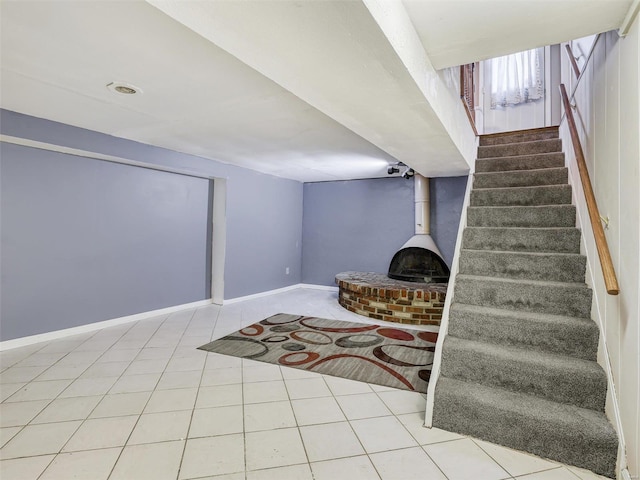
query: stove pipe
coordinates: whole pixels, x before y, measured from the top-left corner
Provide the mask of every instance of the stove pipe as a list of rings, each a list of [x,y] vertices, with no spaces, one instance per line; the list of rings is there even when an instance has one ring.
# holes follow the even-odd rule
[[[444,283],[448,282],[450,271],[443,259],[441,253],[430,235],[430,213],[429,190],[429,179],[415,173],[415,235],[408,240],[394,256],[389,267],[388,276],[393,279],[412,282],[429,283]]]
[[[429,179],[415,172],[414,179],[414,192],[415,214],[415,235],[408,240],[402,247],[402,249],[411,247],[424,248],[433,252],[442,258],[441,253],[430,235],[430,190]]]

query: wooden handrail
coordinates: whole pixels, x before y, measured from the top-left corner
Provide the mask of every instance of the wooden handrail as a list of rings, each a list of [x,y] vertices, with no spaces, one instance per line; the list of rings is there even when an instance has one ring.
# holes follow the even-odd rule
[[[462,99],[462,101],[463,105],[474,134],[477,138],[478,132],[475,125],[475,121],[473,117],[473,115],[464,99]]]
[[[592,226],[607,293],[611,295],[618,295],[619,288],[609,249],[602,225],[586,162],[585,160],[573,114],[565,86],[560,83],[560,89],[566,117],[570,132],[573,146],[590,219]]]
[[[473,75],[473,64],[460,65],[460,97],[465,109],[468,118],[475,136],[479,136],[475,125],[475,121],[473,111],[475,104],[474,91],[475,89]]]
[[[569,44],[565,44],[565,48],[568,56],[574,73],[577,79],[578,77],[579,79],[581,73],[575,57],[573,55],[572,50]]]

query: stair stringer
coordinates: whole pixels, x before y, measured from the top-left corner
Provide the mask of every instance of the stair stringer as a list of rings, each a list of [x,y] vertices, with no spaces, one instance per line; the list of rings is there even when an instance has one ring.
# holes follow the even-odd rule
[[[462,247],[463,232],[467,226],[467,213],[470,202],[474,179],[475,160],[468,177],[458,231],[447,291],[440,324],[432,368],[427,390],[425,418],[424,426],[428,428],[432,428],[433,410],[434,406],[435,390],[438,378],[440,374],[442,357],[443,343],[448,331],[449,315],[450,308],[453,300],[456,280],[459,268],[459,264]],[[478,144],[478,138],[476,138],[476,144]]]
[[[612,424],[618,436],[619,441],[616,474],[618,478],[623,478],[623,472],[627,470],[626,445],[623,432],[621,414],[607,339],[605,323],[602,313],[606,311],[607,293],[602,293],[604,289],[597,288],[597,284],[604,285],[604,278],[599,263],[598,253],[595,246],[595,239],[589,215],[571,136],[566,122],[564,118],[559,127],[559,137],[562,141],[565,158],[565,166],[568,170],[568,182],[572,189],[572,203],[576,208],[576,226],[580,229],[581,237],[580,247],[581,253],[587,257],[585,282],[593,292],[591,313],[591,317],[597,325],[600,332],[598,350],[597,361],[606,373],[607,381],[607,392],[605,408],[605,413]],[[616,301],[619,305],[619,297],[613,297]],[[592,267],[597,263],[597,268]]]

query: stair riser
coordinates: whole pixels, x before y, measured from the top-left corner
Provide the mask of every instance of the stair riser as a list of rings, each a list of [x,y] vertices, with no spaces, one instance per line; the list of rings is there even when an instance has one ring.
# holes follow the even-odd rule
[[[553,460],[591,470],[614,479],[617,454],[617,438],[609,432],[593,431],[589,429],[589,419],[579,422],[561,419],[550,421],[532,414],[526,415],[503,408],[494,402],[485,402],[471,395],[466,395],[451,391],[445,382],[439,382],[436,388],[433,418],[433,426],[441,429],[475,437],[518,450],[526,451]]]
[[[575,207],[571,205],[562,205],[560,206],[526,207],[469,207],[467,211],[467,222],[468,226],[487,227],[570,227],[575,226]]]
[[[463,250],[460,259],[460,273],[472,275],[482,275],[518,279],[541,280],[564,282],[584,282],[585,276],[586,258],[582,256],[570,255],[560,256],[556,255],[552,256],[530,255],[522,253],[513,253]]]
[[[456,342],[454,337],[447,337],[443,347],[441,375],[467,382],[472,382],[534,396],[557,402],[604,412],[607,384],[606,376],[601,369],[592,368],[592,362],[577,361],[580,366],[588,365],[588,368],[576,368],[573,364],[571,370],[527,361],[526,355],[521,359],[513,355],[505,356],[473,348],[473,342]]]
[[[480,146],[500,145],[504,144],[526,142],[558,138],[558,129],[547,131],[542,131],[533,133],[517,134],[498,136],[490,136],[480,135]]]
[[[549,168],[560,168],[565,166],[564,153],[551,153],[549,154],[543,154],[522,156],[510,157],[502,157],[476,160],[475,168],[475,172],[491,172],[521,170],[529,170]]]
[[[478,158],[504,157],[508,156],[527,155],[543,153],[559,152],[562,151],[562,143],[560,139],[550,139],[546,140],[541,140],[532,142],[528,142],[478,147]]]
[[[455,301],[467,304],[533,312],[572,316],[582,318],[590,318],[592,291],[586,287],[531,284],[516,282],[503,282],[486,277],[479,279],[473,279],[457,277],[455,291]]]
[[[472,190],[470,202],[470,206],[525,206],[548,205],[571,204],[571,186],[567,185],[560,185],[556,186],[530,187],[509,188],[481,189]]]
[[[464,230],[462,247],[466,249],[476,249],[510,251],[547,252],[580,253],[580,232],[577,228],[557,229],[545,229],[483,228],[468,228]]]
[[[473,186],[475,189],[486,188],[521,187],[548,185],[563,185],[568,183],[568,170],[565,168],[552,168],[548,169],[534,170],[528,171],[498,172],[478,173],[474,174],[474,182]]]
[[[570,324],[552,321],[534,321],[513,316],[503,316],[487,315],[459,310],[452,306],[449,317],[448,335],[464,339],[482,341],[490,343],[527,348],[579,358],[586,360],[595,361],[597,356],[599,333],[597,326],[593,321],[587,320]]]

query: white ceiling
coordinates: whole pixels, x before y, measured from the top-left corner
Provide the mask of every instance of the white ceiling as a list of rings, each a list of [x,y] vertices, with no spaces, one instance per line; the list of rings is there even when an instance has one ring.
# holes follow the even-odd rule
[[[394,158],[200,36],[181,25],[146,2],[2,2],[2,77],[0,101],[3,108],[205,157],[300,181],[313,181],[386,176],[386,167]],[[114,80],[129,82],[143,89],[143,95],[128,96],[112,93],[105,86]]]
[[[634,0],[402,0],[434,67],[438,69],[496,57],[537,47],[555,44],[619,28]]]
[[[0,107],[301,181],[321,181],[385,176],[388,163],[403,160],[425,175],[438,176],[464,174],[469,168],[440,109],[428,99],[428,89],[438,92],[433,82],[422,88],[394,46],[372,11],[387,0],[338,1],[184,1],[162,0],[114,2],[106,1],[5,1],[1,2],[1,62]],[[555,0],[551,2],[403,0],[426,52],[438,68],[607,30],[618,26],[632,1]],[[111,93],[105,86],[112,81],[128,82],[143,88],[143,95],[127,96]],[[567,25],[568,6],[581,5],[580,20]],[[545,20],[539,11],[551,9],[563,19]],[[524,34],[504,42],[504,33],[515,30]]]

